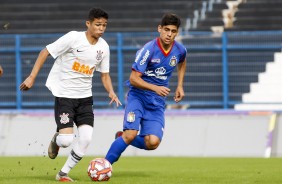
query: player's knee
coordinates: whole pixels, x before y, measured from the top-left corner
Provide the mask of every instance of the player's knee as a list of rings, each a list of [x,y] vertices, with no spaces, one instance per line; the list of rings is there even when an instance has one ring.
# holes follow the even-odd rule
[[[150,141],[149,144],[146,145],[148,150],[155,150],[157,147],[158,149],[158,147],[160,143],[157,141]]]
[[[157,147],[158,149],[158,147],[160,143],[160,139],[157,137],[152,135],[150,136],[145,137],[145,141],[147,150],[155,150]]]
[[[79,140],[82,144],[87,145],[89,145],[91,143],[92,139],[92,134],[88,135],[84,134],[86,135],[81,135],[79,136]]]
[[[89,125],[81,125],[83,126],[79,126],[78,129],[78,136],[79,144],[83,147],[87,147],[91,142],[92,141],[93,127]]]
[[[124,140],[127,144],[131,143],[137,135],[137,130],[136,132],[134,131],[125,131],[122,136]]]
[[[74,135],[72,134],[59,134],[56,139],[56,142],[59,147],[61,147],[65,148],[71,145],[74,139]]]

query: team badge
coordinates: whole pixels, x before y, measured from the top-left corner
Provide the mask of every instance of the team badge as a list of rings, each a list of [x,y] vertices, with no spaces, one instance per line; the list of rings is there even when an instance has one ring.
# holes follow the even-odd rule
[[[127,115],[127,121],[130,122],[134,122],[135,120],[135,113],[133,112],[129,112]]]
[[[60,120],[61,124],[65,124],[69,123],[69,116],[68,118],[69,114],[67,112],[66,114],[64,113],[60,115],[61,120],[60,118]]]
[[[169,65],[173,67],[174,66],[176,65],[177,61],[177,60],[176,56],[172,56],[172,58],[170,60]]]
[[[97,54],[96,58],[99,62],[100,61],[102,60],[102,56],[103,52],[100,50],[96,52],[98,53]]]

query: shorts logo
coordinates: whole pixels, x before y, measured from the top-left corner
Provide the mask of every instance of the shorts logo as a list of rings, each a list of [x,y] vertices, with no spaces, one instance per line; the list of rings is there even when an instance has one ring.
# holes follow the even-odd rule
[[[68,113],[66,114],[64,113],[60,115],[61,119],[60,120],[61,124],[65,124],[69,123],[69,116],[68,118],[69,114]]]
[[[134,122],[135,120],[135,113],[133,112],[129,112],[127,115],[127,121],[130,122]]]

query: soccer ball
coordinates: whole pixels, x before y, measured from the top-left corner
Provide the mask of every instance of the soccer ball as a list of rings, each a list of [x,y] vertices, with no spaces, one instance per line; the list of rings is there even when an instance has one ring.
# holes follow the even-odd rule
[[[87,171],[88,175],[92,181],[108,181],[110,178],[112,174],[112,166],[109,161],[103,158],[98,158],[91,160],[91,162],[89,164],[88,169]]]

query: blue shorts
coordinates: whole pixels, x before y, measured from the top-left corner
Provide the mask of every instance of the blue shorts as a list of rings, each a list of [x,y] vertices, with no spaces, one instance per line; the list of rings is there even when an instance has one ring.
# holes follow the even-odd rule
[[[144,136],[149,135],[153,135],[157,136],[161,140],[162,140],[164,128],[165,128],[165,121],[164,117],[165,103],[163,97],[155,95],[146,95],[142,93],[131,91],[129,91],[127,99],[127,105],[125,109],[124,120],[123,130],[135,130],[140,131],[139,135]]]

